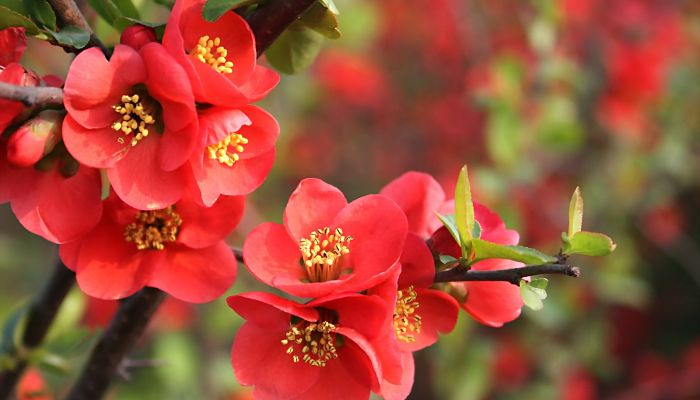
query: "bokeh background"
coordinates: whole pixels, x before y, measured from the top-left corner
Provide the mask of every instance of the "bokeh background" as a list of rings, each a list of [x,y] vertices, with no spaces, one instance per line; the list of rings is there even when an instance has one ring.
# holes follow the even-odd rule
[[[476,199],[501,213],[508,226],[520,231],[523,244],[555,253],[565,224],[569,198],[575,187],[580,185],[585,199],[585,227],[612,235],[618,245],[614,255],[600,259],[573,259],[583,270],[581,279],[551,277],[545,308],[537,312],[524,308],[521,318],[499,329],[481,326],[462,313],[456,330],[419,354],[414,399],[700,399],[700,9],[696,0],[337,0],[342,38],[326,42],[316,62],[306,72],[286,77],[262,105],[278,118],[282,128],[275,167],[268,181],[249,199],[246,217],[229,242],[239,246],[246,233],[262,221],[280,221],[285,200],[302,177],[319,177],[341,188],[351,199],[377,190],[407,170],[431,172],[451,193],[460,165],[468,163]],[[194,306],[168,300],[123,371],[122,382],[109,394],[111,399],[244,399],[250,393],[237,385],[229,361],[230,344],[241,320],[225,306],[224,297],[208,305]],[[92,300],[73,290],[44,349],[36,355],[35,366],[53,396],[60,396],[76,375],[92,343],[117,304]],[[6,204],[0,207],[0,319],[7,319],[40,289],[55,263],[57,248],[22,230]],[[31,41],[23,62],[39,72],[65,76],[70,56],[39,41]],[[165,21],[168,10],[150,1],[135,1],[152,21]],[[261,288],[241,265],[238,281],[229,294]],[[88,14],[107,43],[117,43],[118,35],[96,16]]]

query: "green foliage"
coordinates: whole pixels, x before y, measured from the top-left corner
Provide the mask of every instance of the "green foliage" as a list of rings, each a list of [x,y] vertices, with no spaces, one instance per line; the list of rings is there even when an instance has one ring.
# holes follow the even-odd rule
[[[523,280],[520,281],[520,293],[524,304],[531,309],[536,311],[542,309],[544,305],[543,300],[547,298],[547,293],[545,289],[548,283],[547,278],[533,278],[531,282]]]
[[[456,224],[455,215],[448,215],[444,216],[436,212],[435,214],[455,240],[458,243],[460,243],[460,235]]]
[[[582,227],[583,213],[583,207],[584,205],[582,196],[579,187],[577,187],[574,192],[571,199],[569,208],[568,219],[569,223],[568,230],[568,236],[571,237],[576,233],[581,231]]]
[[[213,22],[220,18],[225,13],[233,9],[244,6],[255,4],[259,2],[258,0],[208,0],[205,4],[202,11],[203,18],[208,21]]]
[[[47,32],[58,44],[72,47],[78,49],[85,47],[89,43],[90,36],[88,32],[77,27],[69,25],[62,28],[59,32],[47,31]]]
[[[45,0],[23,0],[24,7],[33,21],[40,25],[52,30],[56,30],[56,16],[50,4]]]
[[[283,32],[280,36],[269,48],[266,53],[268,62],[279,71],[286,74],[293,74],[302,71],[311,65],[319,53],[323,43],[323,36],[314,30],[308,28],[299,22],[296,22]]]
[[[455,190],[455,215],[457,230],[459,233],[459,241],[462,251],[463,258],[468,258],[471,249],[471,245],[475,223],[475,217],[467,166],[465,164],[461,169],[458,178]]]
[[[310,8],[300,19],[300,20],[305,26],[314,30],[329,39],[337,39],[341,37],[341,33],[339,29],[338,12],[334,5],[331,7],[323,1],[320,1],[313,4]],[[331,6],[334,3],[330,2]]]
[[[523,263],[527,265],[537,265],[557,262],[556,258],[545,254],[537,250],[523,246],[503,245],[479,239],[472,239],[472,245],[477,257],[473,261],[477,261],[494,258],[499,259],[507,259]]]
[[[12,9],[1,3],[0,4],[0,29],[5,29],[11,27],[24,27],[28,34],[37,34],[40,30],[34,22],[23,14]]]
[[[568,255],[576,254],[588,256],[605,256],[610,254],[615,250],[616,245],[610,237],[601,233],[596,232],[580,231],[570,237],[564,234],[562,235],[563,243],[564,243],[563,252]]]

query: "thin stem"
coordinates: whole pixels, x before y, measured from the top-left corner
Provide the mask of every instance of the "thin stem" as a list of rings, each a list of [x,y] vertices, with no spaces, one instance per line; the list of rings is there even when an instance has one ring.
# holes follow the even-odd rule
[[[150,320],[165,297],[165,293],[155,288],[146,287],[121,303],[117,313],[95,347],[81,375],[68,396],[67,400],[93,400],[102,398],[111,380],[118,372],[123,359],[134,346],[145,330]]]
[[[277,39],[281,33],[301,16],[316,0],[275,0],[273,1],[267,1],[262,4],[249,16],[247,20],[255,36],[256,42],[256,49],[258,57],[262,55],[267,48]]]
[[[83,49],[78,49],[70,48],[69,51],[77,53],[91,47],[98,47],[105,55],[109,55],[109,52],[105,46],[97,37],[74,0],[48,0],[59,19],[62,27],[69,25],[77,27],[89,33],[90,37],[88,44]]]
[[[232,246],[230,247],[236,259],[239,263],[244,263],[243,253],[242,249],[234,246]]]
[[[67,268],[59,261],[56,266],[52,275],[42,290],[29,307],[27,314],[27,319],[22,338],[23,354],[27,354],[41,344],[58,312],[61,304],[73,285],[75,274]],[[26,359],[19,359],[14,368],[0,372],[0,399],[4,400],[9,397],[27,365]]]
[[[468,270],[461,267],[458,267],[436,273],[434,282],[474,281],[506,281],[518,286],[521,279],[525,277],[548,274],[556,274],[576,277],[580,277],[580,268],[566,264],[555,263],[547,264],[528,266],[510,269],[494,270]]]
[[[31,87],[14,85],[0,82],[0,98],[23,102],[22,103],[27,106],[63,105],[63,92],[61,88],[47,87]]]

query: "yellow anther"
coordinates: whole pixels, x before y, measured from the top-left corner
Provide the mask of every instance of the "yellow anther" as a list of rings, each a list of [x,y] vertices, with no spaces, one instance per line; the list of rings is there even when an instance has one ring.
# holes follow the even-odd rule
[[[201,62],[211,66],[216,72],[224,74],[229,74],[233,72],[233,62],[227,60],[228,52],[226,48],[221,45],[221,40],[218,36],[212,39],[207,35],[201,37],[196,45],[192,50],[190,54]]]
[[[348,245],[353,239],[352,237],[343,235],[342,229],[338,228],[332,232],[329,227],[324,227],[310,233],[308,237],[300,240],[300,249],[309,280],[312,282],[319,282],[338,279],[342,271],[342,256],[350,253]]]
[[[149,211],[139,211],[134,221],[125,228],[124,237],[126,241],[135,243],[138,250],[163,250],[166,243],[176,241],[182,221],[181,217],[174,210],[172,206],[161,210]]]
[[[207,146],[206,151],[210,159],[217,160],[221,163],[230,167],[232,167],[236,161],[240,159],[239,153],[244,152],[244,145],[248,143],[248,139],[241,134],[233,132],[217,143]]]
[[[285,353],[292,356],[292,361],[297,364],[300,360],[299,353],[303,354],[302,358],[304,362],[312,366],[321,367],[325,367],[327,362],[338,357],[336,346],[336,326],[329,322],[324,321],[316,323],[303,322],[300,327],[303,326],[301,330],[296,326],[291,327],[291,329],[285,333],[285,339],[281,340],[282,345],[286,347]],[[288,347],[286,346],[290,343],[295,343]]]
[[[143,104],[140,102],[141,98],[137,93],[131,96],[127,95],[121,95],[122,104],[114,105],[113,110],[122,116],[114,122],[110,128],[125,135],[129,135],[136,130],[136,135],[130,139],[131,146],[135,146],[138,142],[148,135],[147,125],[151,125],[155,123],[155,119],[149,112],[145,110]],[[118,137],[117,141],[121,144],[125,143],[124,137]]]
[[[417,293],[411,285],[410,287],[398,291],[395,309],[393,316],[393,323],[397,339],[407,343],[411,343],[417,341],[416,337],[420,334],[422,322],[421,316],[415,313],[417,309],[420,305],[417,298]]]

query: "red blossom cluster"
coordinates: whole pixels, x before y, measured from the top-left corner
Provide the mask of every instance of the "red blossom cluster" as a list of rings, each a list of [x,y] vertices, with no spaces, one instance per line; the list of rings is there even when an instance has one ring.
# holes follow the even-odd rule
[[[153,29],[138,25],[127,28],[109,58],[96,46],[83,51],[73,60],[63,86],[65,110],[38,111],[15,101],[4,100],[0,116],[0,130],[7,131],[0,142],[0,202],[10,202],[15,215],[26,229],[59,245],[62,261],[77,274],[77,282],[86,294],[103,299],[122,299],[147,286],[158,288],[179,299],[190,302],[206,302],[218,297],[233,284],[236,274],[236,260],[224,240],[242,218],[245,196],[260,186],[272,167],[279,127],[272,115],[251,104],[268,94],[280,80],[276,73],[258,64],[253,34],[243,18],[230,12],[212,24],[200,16],[204,2],[183,0],[175,4],[160,44]],[[27,40],[21,27],[0,32],[2,61],[1,81],[26,86],[55,84],[56,79],[41,79],[17,63]]]
[[[239,383],[254,386],[254,398],[324,398],[335,395],[347,399],[366,399],[372,391],[388,399],[403,399],[410,393],[414,378],[413,352],[435,344],[439,332],[446,333],[454,329],[460,304],[474,319],[495,328],[518,317],[523,304],[517,287],[507,282],[475,282],[434,285],[436,257],[441,254],[451,254],[460,247],[440,223],[434,212],[452,210],[454,206],[435,179],[425,173],[409,172],[386,185],[379,194],[366,195],[349,203],[340,190],[318,179],[304,179],[288,199],[282,224],[264,223],[253,230],[246,239],[243,250],[245,264],[253,275],[266,284],[298,299],[294,300],[265,292],[245,293],[229,297],[227,304],[246,320],[236,335],[232,350],[232,363]],[[481,228],[481,239],[503,244],[517,244],[519,234],[506,228],[498,216],[483,206],[475,204],[475,217]],[[518,267],[518,263],[505,260],[485,260],[473,264],[472,270],[491,270]]]

